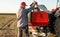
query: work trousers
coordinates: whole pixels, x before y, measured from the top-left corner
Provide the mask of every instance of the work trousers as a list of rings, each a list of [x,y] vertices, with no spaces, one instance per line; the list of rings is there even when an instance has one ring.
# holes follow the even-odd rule
[[[28,26],[23,26],[25,27],[19,27],[18,30],[18,37],[23,37],[23,34],[26,35],[24,37],[29,37]]]

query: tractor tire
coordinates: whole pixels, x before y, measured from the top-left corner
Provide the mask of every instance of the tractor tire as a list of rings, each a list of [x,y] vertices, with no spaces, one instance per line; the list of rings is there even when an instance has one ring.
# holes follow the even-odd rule
[[[56,35],[59,37],[60,37],[60,17],[57,17],[56,21],[55,22],[55,27]]]

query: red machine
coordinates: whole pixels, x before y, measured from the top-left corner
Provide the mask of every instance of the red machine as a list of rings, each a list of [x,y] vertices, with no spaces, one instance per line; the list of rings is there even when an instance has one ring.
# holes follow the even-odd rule
[[[47,26],[49,22],[49,20],[48,13],[44,11],[40,11],[42,12],[32,12],[31,15],[31,23],[35,26]]]

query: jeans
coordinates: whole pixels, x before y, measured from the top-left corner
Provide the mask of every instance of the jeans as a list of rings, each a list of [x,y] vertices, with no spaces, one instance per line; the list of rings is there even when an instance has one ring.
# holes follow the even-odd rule
[[[28,26],[24,26],[26,27],[19,27],[18,30],[18,37],[23,37],[23,34],[26,35],[24,37],[27,36],[25,37],[29,37]],[[24,32],[25,33],[23,33],[23,32]]]

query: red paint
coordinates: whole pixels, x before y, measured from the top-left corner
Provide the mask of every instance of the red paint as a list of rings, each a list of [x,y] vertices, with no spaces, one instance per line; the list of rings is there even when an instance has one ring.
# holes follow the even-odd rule
[[[48,15],[48,13],[43,11],[41,12],[32,12],[32,18],[31,16],[32,20],[31,21],[33,25],[42,26],[47,26],[49,22],[48,18],[49,20]]]

